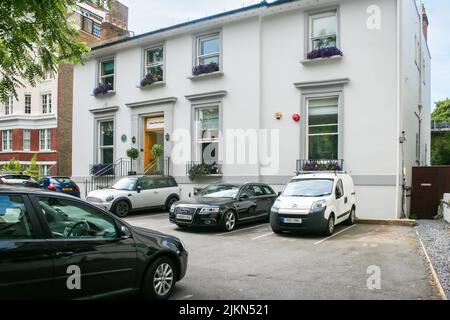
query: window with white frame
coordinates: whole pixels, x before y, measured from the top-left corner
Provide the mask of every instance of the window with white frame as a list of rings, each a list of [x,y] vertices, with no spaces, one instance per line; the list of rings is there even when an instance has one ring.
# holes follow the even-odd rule
[[[114,122],[111,118],[107,120],[102,120],[98,122],[98,163],[103,164],[110,164],[114,162]]]
[[[314,51],[327,48],[331,48],[338,47],[338,35],[337,10],[330,11],[316,14],[311,14],[309,17],[309,51]]]
[[[24,129],[23,134],[23,150],[25,151],[29,151],[31,146],[31,131],[28,129]]]
[[[210,107],[203,107],[195,109],[195,139],[196,161],[206,164],[218,164],[219,146],[219,106],[212,106]]]
[[[30,94],[26,94],[24,100],[24,106],[25,106],[24,110],[25,114],[31,114],[31,96]]]
[[[51,167],[50,165],[41,165],[39,166],[40,176],[46,177],[44,176],[48,176],[50,175]]]
[[[308,113],[308,158],[311,160],[338,160],[339,152],[339,96],[331,96],[333,97],[315,98],[307,99]]]
[[[99,84],[110,85],[112,90],[114,90],[115,76],[115,60],[114,58],[111,58],[100,61],[99,66]]]
[[[196,65],[202,65],[217,64],[218,67],[220,67],[221,51],[221,44],[220,33],[215,33],[213,34],[205,35],[197,37],[196,50]]]
[[[14,111],[14,99],[11,95],[10,97],[8,97],[4,105],[4,111],[5,115],[12,115]]]
[[[42,94],[41,97],[42,113],[45,114],[50,114],[52,111],[52,95],[50,94]]]
[[[42,129],[40,130],[39,131],[39,145],[40,151],[50,151],[51,149],[51,129]]]
[[[145,50],[145,69],[144,71],[145,75],[152,75],[155,82],[159,82],[164,81],[164,46],[159,46]]]
[[[12,134],[12,130],[2,130],[2,151],[12,151],[13,147],[13,141]]]

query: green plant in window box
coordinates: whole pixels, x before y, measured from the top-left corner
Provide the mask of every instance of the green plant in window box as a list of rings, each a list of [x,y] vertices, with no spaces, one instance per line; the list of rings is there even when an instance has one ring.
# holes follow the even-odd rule
[[[127,152],[127,156],[132,160],[131,163],[130,172],[127,174],[132,175],[136,175],[136,172],[132,170],[132,161],[137,159],[139,156],[139,150],[135,148],[131,147],[133,148],[128,149]]]
[[[204,176],[208,175],[217,174],[219,173],[219,168],[217,164],[215,163],[210,164],[206,164],[202,163],[203,164],[198,164],[194,165],[190,168],[188,173],[189,175],[189,179],[192,180],[200,176]]]

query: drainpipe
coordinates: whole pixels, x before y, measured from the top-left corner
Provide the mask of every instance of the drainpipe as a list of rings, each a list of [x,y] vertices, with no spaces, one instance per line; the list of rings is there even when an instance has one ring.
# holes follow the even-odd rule
[[[397,219],[399,216],[399,204],[401,194],[400,191],[400,177],[401,171],[400,166],[402,162],[401,155],[401,144],[399,141],[399,135],[401,131],[401,73],[402,69],[401,64],[401,57],[402,39],[401,32],[402,22],[401,17],[402,19],[401,8],[402,10],[401,0],[397,0],[397,59],[396,57],[397,63],[397,127],[395,136],[396,136],[397,149],[396,154],[396,190],[395,211],[395,215],[394,219]]]

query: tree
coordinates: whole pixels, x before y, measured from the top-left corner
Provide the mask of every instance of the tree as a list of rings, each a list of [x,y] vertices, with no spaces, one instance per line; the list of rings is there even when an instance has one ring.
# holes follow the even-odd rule
[[[449,121],[450,123],[450,99],[446,98],[448,99],[442,101],[436,102],[436,108],[432,114],[432,119],[438,121]]]
[[[80,42],[77,38],[79,32],[75,24],[67,19],[69,12],[80,2],[88,2],[106,9],[110,4],[110,0],[97,0],[93,1],[85,0],[0,0],[0,101],[6,101],[9,96],[13,96],[17,99],[17,89],[28,83],[33,86],[43,78],[46,73],[54,71],[60,63],[70,63],[77,64],[82,63],[82,56],[90,50],[86,43]]]
[[[25,172],[25,173],[35,179],[38,179],[40,174],[39,167],[37,164],[37,154],[34,154],[32,158],[29,166]]]
[[[3,165],[3,171],[10,172],[20,173],[23,169],[22,165],[14,158],[12,158],[7,164]]]

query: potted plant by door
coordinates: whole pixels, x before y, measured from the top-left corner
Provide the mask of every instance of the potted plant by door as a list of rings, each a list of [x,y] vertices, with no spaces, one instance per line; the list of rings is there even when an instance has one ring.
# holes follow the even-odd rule
[[[132,168],[133,166],[133,161],[137,159],[139,156],[139,150],[135,148],[131,148],[127,150],[127,156],[131,159],[131,163],[130,170],[128,173],[128,175],[135,175],[137,174],[135,170],[134,172]]]
[[[164,149],[162,145],[158,144],[154,144],[152,148],[152,152],[155,157],[157,160],[157,173],[162,175],[163,173],[161,160],[163,155],[164,155]]]

